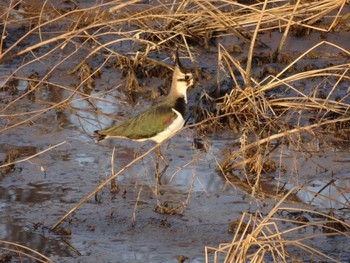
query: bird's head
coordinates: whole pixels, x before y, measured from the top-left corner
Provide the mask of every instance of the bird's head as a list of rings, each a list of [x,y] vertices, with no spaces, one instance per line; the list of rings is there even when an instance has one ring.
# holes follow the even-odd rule
[[[186,92],[188,88],[194,84],[193,76],[192,73],[185,69],[182,65],[179,58],[178,52],[176,50],[175,59],[175,67],[174,69],[172,82],[171,93],[176,96],[183,96],[187,103],[187,94]]]

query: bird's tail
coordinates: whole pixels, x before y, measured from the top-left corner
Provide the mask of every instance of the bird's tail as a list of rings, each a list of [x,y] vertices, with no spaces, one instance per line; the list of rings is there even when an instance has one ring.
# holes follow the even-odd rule
[[[95,130],[97,131],[94,131],[93,135],[96,137],[96,141],[98,142],[103,140],[107,137],[105,136],[107,135],[101,134],[99,130]]]

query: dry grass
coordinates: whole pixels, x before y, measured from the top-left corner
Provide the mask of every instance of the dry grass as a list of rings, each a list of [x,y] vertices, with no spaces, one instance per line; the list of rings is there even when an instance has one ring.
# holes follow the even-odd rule
[[[47,2],[40,6],[27,6],[24,2],[9,0],[7,5],[0,4],[1,37],[0,42],[0,65],[4,71],[0,76],[0,91],[7,96],[1,100],[0,117],[0,135],[22,126],[35,124],[45,113],[66,111],[80,118],[80,108],[74,106],[76,102],[88,100],[89,106],[83,111],[100,116],[112,118],[96,107],[97,102],[115,103],[105,97],[117,90],[124,92],[129,103],[137,103],[137,98],[150,92],[139,85],[138,79],[155,77],[166,80],[172,71],[167,60],[176,45],[180,48],[182,54],[195,62],[197,52],[203,49],[209,49],[216,40],[218,44],[218,62],[217,89],[220,90],[220,81],[227,76],[233,80],[231,92],[219,98],[211,98],[207,93],[201,97],[206,104],[215,104],[216,111],[206,110],[199,112],[203,121],[194,125],[207,132],[211,123],[223,127],[238,128],[240,135],[240,148],[224,156],[217,166],[228,182],[234,171],[241,169],[247,179],[247,187],[253,196],[258,192],[262,172],[266,171],[272,153],[282,144],[300,146],[299,136],[306,134],[322,140],[323,134],[348,137],[350,118],[348,93],[344,92],[342,83],[350,81],[349,73],[350,63],[342,63],[296,71],[295,67],[327,47],[332,47],[342,56],[349,58],[350,50],[323,40],[294,59],[283,53],[286,40],[289,35],[306,36],[312,31],[331,32],[346,23],[347,16],[341,15],[346,1],[323,0],[319,1],[262,1],[251,5],[247,5],[232,1],[209,1],[195,0],[189,1],[159,2],[150,6],[134,1],[111,1],[86,7],[56,7]],[[224,244],[217,250],[216,255],[225,254],[224,262],[262,261],[267,253],[275,262],[284,261],[289,257],[284,247],[293,245],[310,253],[332,260],[322,253],[304,245],[298,240],[287,240],[284,235],[310,225],[321,226],[322,222],[312,223],[283,231],[279,229],[276,212],[293,208],[282,208],[280,203],[266,216],[258,215],[252,216],[244,215],[241,222],[246,221],[255,227],[248,234],[248,226],[240,236],[236,234],[231,244]],[[280,30],[284,34],[277,48],[263,58],[272,63],[288,64],[284,68],[255,72],[253,68],[261,66],[254,49],[262,43],[258,35],[274,30]],[[124,72],[124,77],[112,88],[99,88],[93,92],[101,70],[108,67]],[[250,45],[245,61],[238,61],[219,41],[228,38],[238,38],[242,43]],[[118,171],[113,171],[112,176],[84,198],[54,225],[54,229],[70,214],[114,178],[155,149],[153,148]],[[60,74],[65,74],[72,78],[73,86],[60,82],[56,76]],[[48,91],[56,93],[55,100],[46,99],[39,94]],[[28,110],[18,111],[20,103],[28,103]],[[97,119],[85,117],[86,122],[95,123]],[[324,87],[328,87],[324,96],[319,96]],[[18,91],[19,82],[25,86],[22,91]],[[333,217],[322,214],[325,219],[337,220]],[[318,236],[310,235],[305,239],[312,239]],[[153,58],[164,55],[164,60]],[[29,160],[35,155],[16,162]],[[17,163],[10,162],[0,168]],[[17,30],[16,38],[10,37]],[[346,95],[337,99],[339,93]],[[220,262],[216,257],[213,262]]]
[[[161,74],[159,67],[168,68],[167,64],[148,58],[151,52],[167,52],[177,45],[181,46],[192,60],[194,59],[189,43],[207,47],[220,33],[220,37],[237,36],[247,43],[252,38],[247,68],[243,72],[246,84],[250,87],[251,63],[256,35],[260,32],[277,28],[288,33],[289,28],[295,25],[321,31],[329,31],[339,24],[339,15],[346,1],[310,1],[293,5],[286,1],[270,1],[264,7],[261,2],[251,6],[223,1],[182,1],[171,4],[156,5],[145,10],[145,6],[141,4],[135,5],[138,1],[130,1],[126,3],[114,1],[85,8],[70,9],[53,7],[49,4],[38,7],[26,6],[17,10],[13,7],[19,2],[11,1],[8,6],[2,5],[3,37],[0,43],[0,64],[23,58],[21,65],[9,74],[0,76],[5,83],[17,80],[27,81],[33,85],[27,91],[8,103],[2,110],[1,118],[10,118],[22,114],[22,119],[17,125],[22,125],[51,110],[68,108],[75,96],[84,93],[83,89],[90,80],[96,78],[96,72],[105,65],[110,63],[134,73],[148,77]],[[16,102],[45,87],[66,90],[67,96],[54,105],[46,105],[34,111],[12,114],[5,114],[6,110],[16,106]],[[69,60],[74,59],[80,51],[86,53],[76,66],[67,64],[72,67],[69,71],[72,75],[86,63],[90,68],[97,67],[85,77],[73,89],[48,80],[52,76],[61,70]],[[16,25],[23,28],[24,34],[13,43],[5,44],[9,38],[6,32]],[[23,75],[23,70],[37,68],[37,65],[46,65],[47,70],[41,70],[39,78],[32,79]],[[339,11],[327,27],[315,25],[315,21],[335,10]],[[278,80],[273,82],[247,96],[243,94],[239,100],[252,96],[279,85]],[[131,46],[121,54],[116,47],[123,45]],[[17,127],[15,125],[8,125],[1,132]],[[62,27],[61,31],[51,30],[58,25]],[[277,55],[282,51],[283,43],[282,40]],[[97,60],[100,65],[96,65],[92,60]],[[224,59],[231,59],[224,54]],[[51,58],[56,58],[54,65]],[[92,99],[101,100],[100,96]],[[232,67],[231,62],[225,66]],[[158,66],[157,71],[151,69]]]
[[[54,262],[48,258],[40,253],[28,247],[22,245],[7,241],[3,240],[0,240],[1,248],[0,246],[0,251],[3,251],[7,253],[7,256],[3,255],[2,254],[0,258],[2,262],[12,262],[15,256],[14,255],[18,256],[18,260],[21,262],[28,261],[26,260],[32,261],[32,260],[36,262],[44,262],[48,263],[49,262]]]
[[[269,157],[271,151],[275,150],[282,141],[291,145],[298,143],[294,135],[300,136],[304,133],[316,136],[321,140],[324,133],[340,134],[349,130],[350,114],[350,106],[347,102],[349,93],[339,100],[335,94],[344,93],[344,87],[339,87],[340,83],[349,82],[349,64],[334,65],[320,69],[313,69],[284,77],[283,75],[286,71],[313,51],[325,45],[329,45],[336,48],[346,56],[350,55],[349,51],[328,42],[322,42],[307,51],[280,72],[276,76],[270,75],[259,83],[254,80],[255,86],[242,87],[238,86],[229,94],[224,96],[219,106],[221,112],[227,115],[231,113],[236,122],[240,123],[242,132],[241,141],[241,149],[225,157],[220,166],[220,171],[229,172],[235,169],[253,163],[255,173],[259,176],[262,170],[262,165]],[[239,63],[224,50],[222,54],[222,59],[229,69],[232,64],[240,69],[241,74],[245,75],[245,71],[241,68]],[[282,94],[290,92],[296,95],[275,97],[265,95],[270,91],[274,92],[277,88]],[[329,92],[324,98],[317,96],[326,82]],[[312,82],[313,87],[307,86],[300,86],[300,81],[307,81],[311,79],[317,79]],[[253,140],[248,138],[252,130],[256,131]],[[232,78],[237,78],[231,70]]]
[[[297,191],[309,191],[306,189],[292,189],[275,205],[267,215],[243,213],[241,219],[235,228],[234,235],[231,243],[222,243],[219,248],[206,247],[206,262],[254,262],[281,262],[300,261],[297,255],[305,254],[307,259],[313,262],[317,259],[317,262],[325,260],[331,262],[339,262],[339,259],[331,256],[317,249],[313,242],[326,242],[325,238],[337,235],[344,235],[346,238],[350,229],[350,225],[330,214],[326,214],[312,210],[296,207],[283,206],[287,199]],[[288,213],[297,215],[293,217],[285,218]],[[296,239],[295,237],[300,236],[300,232],[304,232],[301,238]],[[311,220],[307,219],[311,217]]]

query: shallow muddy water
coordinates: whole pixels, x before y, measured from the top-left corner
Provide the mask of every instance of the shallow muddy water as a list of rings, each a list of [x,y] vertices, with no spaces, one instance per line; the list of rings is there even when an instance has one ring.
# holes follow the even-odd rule
[[[152,142],[140,143],[118,139],[97,143],[92,136],[93,131],[124,120],[151,105],[154,97],[158,97],[167,82],[160,78],[142,78],[140,87],[145,89],[137,94],[135,103],[130,102],[124,90],[125,77],[119,67],[105,66],[104,58],[97,58],[92,62],[91,68],[101,67],[101,76],[95,78],[89,100],[82,92],[71,95],[76,86],[81,80],[78,74],[68,74],[87,53],[86,49],[74,54],[74,47],[68,45],[50,56],[17,70],[24,63],[19,57],[1,65],[0,94],[0,161],[5,162],[10,151],[16,151],[14,161],[20,161],[8,170],[0,170],[0,240],[10,241],[27,246],[58,262],[181,262],[181,255],[188,262],[205,262],[205,246],[217,248],[221,243],[230,243],[233,237],[229,230],[231,223],[240,219],[243,213],[267,215],[281,198],[280,191],[287,191],[296,186],[303,186],[283,206],[325,213],[333,210],[337,216],[349,223],[350,175],[350,153],[348,140],[339,145],[333,137],[325,143],[314,137],[305,137],[300,144],[307,152],[294,146],[279,145],[271,158],[282,167],[260,177],[261,187],[254,198],[244,182],[244,171],[237,169],[230,176],[240,178],[227,181],[218,170],[218,165],[230,151],[239,150],[241,133],[235,133],[227,128],[214,132],[202,133],[194,127],[186,129],[161,146],[162,153],[170,165],[162,179],[163,184],[157,194],[155,188],[155,156],[154,152],[124,171],[116,178],[119,193],[111,193],[108,185],[71,214],[59,227],[70,229],[71,234],[59,235],[49,230],[59,219],[112,174],[112,158],[115,173],[153,146]],[[221,37],[207,49],[195,47],[195,64],[184,58],[184,65],[202,69],[213,77],[207,80],[203,77],[196,79],[195,87],[189,93],[189,123],[193,123],[196,118],[193,114],[200,95],[205,91],[209,93],[215,88],[217,71],[218,45],[242,45],[243,51],[235,56],[243,61],[250,45],[244,45],[235,37]],[[320,233],[320,237],[315,241],[305,241],[316,249],[343,262],[350,262],[350,239],[343,235],[328,237],[322,236],[322,229],[312,226],[286,236],[294,241],[307,235]],[[300,72],[309,64],[321,68],[331,63],[349,63],[349,57],[344,57],[338,49],[325,45],[315,51],[319,59],[309,58],[299,61],[296,68]],[[295,58],[319,41],[319,33],[314,32],[306,37],[288,37],[285,51]],[[269,46],[256,49],[262,52],[274,50],[281,37],[282,32],[274,31],[260,34],[261,40]],[[342,46],[348,46],[350,39],[349,30],[330,32],[327,40]],[[47,74],[48,85],[41,84],[32,95],[26,94],[30,75],[34,72],[44,79]],[[348,92],[349,83],[344,81],[332,96],[346,97],[344,103],[349,104]],[[10,28],[12,34],[7,40],[8,46],[21,36],[23,27],[14,24]],[[0,256],[10,255],[12,262],[31,262],[28,258],[22,259],[16,253],[1,249]],[[294,248],[287,251],[298,259],[316,259]],[[12,90],[5,87],[9,77],[15,70],[20,80],[12,85]],[[152,58],[171,65],[171,60],[164,54],[155,54]],[[114,48],[126,53],[135,46],[117,44]],[[254,75],[263,78],[265,73],[261,66],[254,65]],[[323,220],[311,213],[301,214],[311,221]],[[226,74],[223,79],[229,91],[232,87],[232,80]],[[52,105],[60,103],[69,96],[69,103],[50,109]],[[293,213],[278,214],[279,218],[293,218]],[[294,224],[282,222],[280,228],[286,230]],[[22,123],[27,117],[25,112],[34,112],[32,119]],[[58,63],[58,58],[61,63],[50,75],[46,72]],[[299,86],[310,86],[310,94],[314,86],[312,80]],[[36,39],[28,39],[22,44],[30,46]],[[174,211],[171,215],[161,212],[157,206],[169,211]],[[277,89],[269,95],[281,96]],[[46,53],[43,46],[36,55]],[[278,69],[285,66],[274,63],[273,67]],[[331,88],[323,83],[325,93]]]

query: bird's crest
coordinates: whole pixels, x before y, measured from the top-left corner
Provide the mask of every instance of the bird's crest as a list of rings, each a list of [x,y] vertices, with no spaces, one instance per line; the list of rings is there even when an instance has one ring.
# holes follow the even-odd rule
[[[175,66],[178,66],[181,71],[185,70],[184,69],[180,61],[179,56],[178,49],[176,49],[175,56]]]

